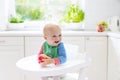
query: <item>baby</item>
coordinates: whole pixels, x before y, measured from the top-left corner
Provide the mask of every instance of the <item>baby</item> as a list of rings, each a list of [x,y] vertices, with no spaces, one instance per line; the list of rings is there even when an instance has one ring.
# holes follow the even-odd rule
[[[38,57],[38,61],[41,65],[43,67],[47,66],[48,64],[52,64],[59,65],[66,62],[67,56],[66,58],[66,53],[63,42],[61,42],[62,38],[61,30],[59,26],[55,24],[46,24],[43,30],[45,42],[43,44],[40,50]],[[55,76],[51,78],[53,78],[53,80],[57,80],[61,77],[59,76]],[[42,80],[48,80],[49,77],[43,77]]]

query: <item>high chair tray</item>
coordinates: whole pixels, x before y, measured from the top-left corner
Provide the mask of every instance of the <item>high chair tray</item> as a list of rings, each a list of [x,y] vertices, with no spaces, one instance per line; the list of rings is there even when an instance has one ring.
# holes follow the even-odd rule
[[[54,65],[52,64],[45,67],[41,67],[37,60],[37,55],[32,55],[34,56],[29,56],[21,59],[18,61],[17,61],[16,65],[19,71],[20,71],[25,74],[35,76],[41,76],[39,77],[48,76],[54,76],[68,73],[73,72],[77,70],[81,70],[79,69],[82,68],[86,66],[87,64],[86,60],[82,57],[82,58],[74,60],[69,60],[65,63],[60,65]]]

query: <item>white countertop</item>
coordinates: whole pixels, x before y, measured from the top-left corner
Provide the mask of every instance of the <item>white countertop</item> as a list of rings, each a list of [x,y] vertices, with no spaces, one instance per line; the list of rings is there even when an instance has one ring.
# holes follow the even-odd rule
[[[11,36],[34,36],[32,37],[37,36],[43,36],[42,31],[0,31],[0,37]],[[62,35],[65,36],[107,36],[108,34],[107,33],[109,32],[104,32],[90,31],[62,31]]]
[[[107,36],[118,38],[120,38],[120,32],[111,32],[107,33],[109,35]]]
[[[108,31],[103,32],[91,31],[62,31],[62,35],[65,36],[78,36],[76,37],[81,36],[107,36],[105,37],[109,36],[117,38],[120,38],[120,32],[106,32]],[[27,36],[34,37],[43,36],[42,32],[43,33],[42,31],[0,31],[0,37],[17,37],[15,36],[20,37]]]

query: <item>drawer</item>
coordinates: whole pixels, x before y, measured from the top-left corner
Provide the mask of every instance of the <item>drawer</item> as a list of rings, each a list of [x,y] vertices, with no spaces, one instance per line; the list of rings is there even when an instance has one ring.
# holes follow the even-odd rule
[[[24,45],[24,37],[0,37],[0,45],[4,45],[2,46],[7,45]]]
[[[103,41],[107,39],[106,37],[85,37],[86,40],[95,41],[99,41],[97,40],[102,41]]]

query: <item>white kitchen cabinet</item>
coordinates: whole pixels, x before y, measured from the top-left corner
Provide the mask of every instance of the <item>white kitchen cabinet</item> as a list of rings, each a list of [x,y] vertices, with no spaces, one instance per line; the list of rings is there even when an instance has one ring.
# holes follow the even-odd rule
[[[16,64],[17,60],[18,60],[24,57],[24,38],[22,37],[0,37],[0,80],[24,80],[24,78],[23,74],[20,73],[16,67]]]
[[[36,54],[38,54],[42,45],[43,41],[44,43],[44,38],[42,37],[25,37],[25,56],[30,56]]]
[[[80,53],[84,53],[85,49],[85,42],[84,37],[80,36],[82,37],[78,36],[72,37],[64,36],[66,37],[62,37],[64,38],[62,39],[65,45],[66,44],[67,45],[68,44],[76,46],[78,46],[77,49],[74,48],[74,49],[70,51],[75,51],[75,53],[78,48],[78,50]]]
[[[109,43],[108,50],[108,80],[120,80],[120,38],[110,37],[108,39],[108,45]]]
[[[88,68],[87,75],[88,73],[88,80],[107,80],[107,37],[92,37],[88,36],[90,37],[85,37],[85,49],[86,53],[90,56],[92,60]]]
[[[43,37],[25,37],[25,56],[29,56],[34,54],[38,54],[39,51],[41,46],[42,46],[42,44],[44,41]],[[78,46],[80,52],[84,52],[84,37],[63,37],[62,42],[63,40],[64,44],[70,44]]]

